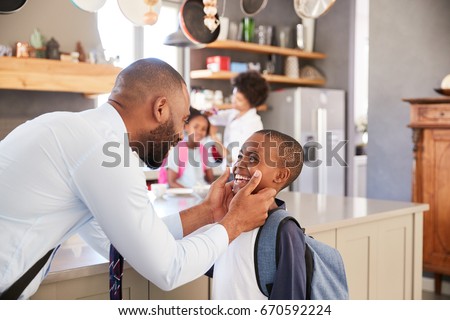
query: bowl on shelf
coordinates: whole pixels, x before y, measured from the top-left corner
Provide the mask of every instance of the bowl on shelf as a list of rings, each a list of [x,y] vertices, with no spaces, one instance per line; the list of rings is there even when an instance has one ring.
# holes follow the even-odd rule
[[[439,93],[443,95],[450,96],[450,89],[444,89],[438,88],[440,89],[433,89],[438,93]]]

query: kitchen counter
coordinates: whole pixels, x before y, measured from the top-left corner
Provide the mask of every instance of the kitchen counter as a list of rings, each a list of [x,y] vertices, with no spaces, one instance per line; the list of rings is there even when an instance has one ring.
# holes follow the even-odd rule
[[[307,233],[324,242],[339,249],[342,255],[346,266],[351,298],[356,299],[388,298],[420,299],[422,271],[421,265],[422,251],[422,213],[430,208],[427,204],[374,200],[363,198],[354,198],[290,192],[282,192],[277,196],[286,201],[288,210],[300,223]],[[50,272],[41,286],[54,284],[58,282],[107,273],[108,262],[89,247],[79,237],[73,237],[61,246],[52,264]],[[158,215],[163,216],[176,213],[199,202],[201,199],[195,195],[174,196],[165,195],[157,200],[150,191],[149,196]],[[384,270],[384,262],[391,268],[392,277],[398,278],[400,274],[404,296],[383,295],[383,293],[395,291],[391,287],[385,292],[376,285],[370,286],[370,281],[380,280],[372,275],[374,271]],[[381,258],[394,259],[400,254],[402,262],[408,260],[400,269],[392,267],[392,261],[386,260],[380,265]],[[367,271],[366,287],[359,289],[360,275]],[[389,240],[394,242],[386,247],[379,245]],[[389,251],[398,245],[400,253]],[[352,281],[353,272],[358,272],[359,276]],[[408,247],[407,252],[403,252],[405,247]],[[126,269],[133,269],[127,265]],[[359,230],[365,230],[362,234]]]

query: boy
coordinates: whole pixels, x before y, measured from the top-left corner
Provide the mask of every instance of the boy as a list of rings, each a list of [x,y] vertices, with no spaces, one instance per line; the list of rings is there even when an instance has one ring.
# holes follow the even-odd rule
[[[236,193],[247,184],[255,170],[260,170],[262,174],[262,179],[255,191],[268,187],[274,188],[277,193],[293,182],[300,174],[303,163],[303,151],[301,145],[292,137],[274,130],[261,130],[256,132],[247,139],[240,152],[232,171],[234,175],[233,192]],[[258,286],[255,273],[254,248],[259,228],[243,233],[230,244],[226,252],[216,260],[213,269],[213,280],[212,299],[268,299],[261,292]],[[295,222],[289,220],[280,226],[279,246],[277,251],[278,257],[278,263],[273,285],[270,292],[269,299],[274,300],[306,299],[305,235]],[[276,199],[269,209],[269,215],[279,208],[286,209],[283,201]]]

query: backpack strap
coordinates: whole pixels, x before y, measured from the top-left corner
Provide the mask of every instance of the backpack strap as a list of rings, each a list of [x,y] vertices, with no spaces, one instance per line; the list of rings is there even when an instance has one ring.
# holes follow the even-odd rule
[[[46,263],[51,255],[55,248],[50,250],[40,259],[26,272],[17,280],[5,291],[0,295],[0,300],[17,300],[26,288],[31,282]]]
[[[285,210],[279,209],[269,214],[269,215],[264,225],[259,228],[256,239],[254,253],[255,273],[258,286],[261,292],[267,297],[269,297],[271,292],[278,263],[279,257],[279,249],[278,244],[280,235],[279,234],[280,226],[290,219],[300,226],[296,220],[288,214]]]

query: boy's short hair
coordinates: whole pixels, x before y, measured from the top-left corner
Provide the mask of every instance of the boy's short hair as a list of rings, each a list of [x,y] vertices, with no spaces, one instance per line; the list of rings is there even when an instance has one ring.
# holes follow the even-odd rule
[[[290,173],[289,179],[287,181],[280,190],[286,187],[292,183],[300,175],[303,165],[304,159],[304,155],[303,148],[297,140],[290,136],[281,132],[271,129],[265,129],[255,132],[255,134],[270,135],[270,140],[276,142],[277,152],[278,159],[283,160],[277,162],[284,167],[289,169]]]
[[[259,72],[251,70],[252,71],[243,72],[239,74],[231,80],[232,87],[237,88],[238,91],[243,94],[248,101],[251,107],[256,107],[262,105],[266,100],[268,96],[270,89],[268,83],[265,78],[261,76]]]

